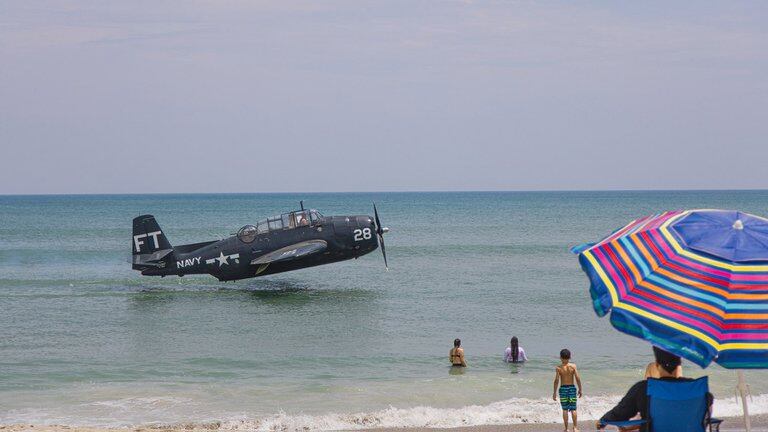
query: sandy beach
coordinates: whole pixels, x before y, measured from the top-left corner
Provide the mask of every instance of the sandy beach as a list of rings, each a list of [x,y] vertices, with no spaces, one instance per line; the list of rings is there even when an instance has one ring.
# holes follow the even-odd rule
[[[197,432],[223,430],[252,430],[246,427],[241,428],[229,423],[225,425],[217,422],[203,424],[187,424],[183,423],[167,425],[155,425],[119,428],[79,427],[60,425],[31,425],[27,424],[5,425],[0,425],[0,431],[9,432],[34,431],[39,432],[159,432],[174,432],[178,431],[191,432]],[[559,424],[547,423],[528,424],[487,425],[452,428],[427,428],[423,427],[411,428],[389,428],[355,429],[358,430],[369,430],[379,432],[561,432],[563,427]],[[744,431],[742,417],[726,417],[720,431]],[[752,417],[752,431],[757,432],[768,432],[768,415],[757,415]],[[594,431],[593,422],[588,419],[580,423],[580,431]]]

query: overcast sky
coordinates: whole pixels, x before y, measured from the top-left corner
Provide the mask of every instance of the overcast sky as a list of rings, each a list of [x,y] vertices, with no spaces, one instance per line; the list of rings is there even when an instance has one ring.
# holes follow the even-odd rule
[[[760,1],[614,2],[285,1],[0,1],[0,193],[86,193],[467,190],[768,188],[768,3]]]

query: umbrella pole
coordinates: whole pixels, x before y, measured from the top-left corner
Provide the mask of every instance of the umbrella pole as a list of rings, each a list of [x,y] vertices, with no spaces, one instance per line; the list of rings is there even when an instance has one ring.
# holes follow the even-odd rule
[[[751,432],[751,425],[748,408],[748,403],[747,399],[748,389],[745,378],[743,370],[737,370],[737,376],[738,380],[737,389],[742,400],[743,413],[744,417],[746,432]]]

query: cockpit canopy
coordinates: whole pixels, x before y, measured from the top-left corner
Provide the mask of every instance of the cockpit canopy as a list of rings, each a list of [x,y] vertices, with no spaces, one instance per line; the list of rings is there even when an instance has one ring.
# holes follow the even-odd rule
[[[257,227],[249,224],[244,226],[238,231],[237,236],[242,242],[246,243],[250,243],[254,241],[257,235]]]
[[[240,240],[246,243],[250,243],[254,241],[257,235],[264,234],[273,231],[277,231],[293,229],[300,227],[317,225],[323,215],[315,209],[302,210],[286,213],[260,221],[255,225],[247,225],[241,228],[237,235]]]

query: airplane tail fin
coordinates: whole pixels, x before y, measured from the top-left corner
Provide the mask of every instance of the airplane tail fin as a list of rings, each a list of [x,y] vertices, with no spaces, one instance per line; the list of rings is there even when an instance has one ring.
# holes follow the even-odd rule
[[[142,215],[133,219],[132,256],[132,267],[136,270],[142,270],[152,267],[156,267],[160,268],[165,267],[166,259],[173,254],[173,248],[156,221],[153,215]]]

